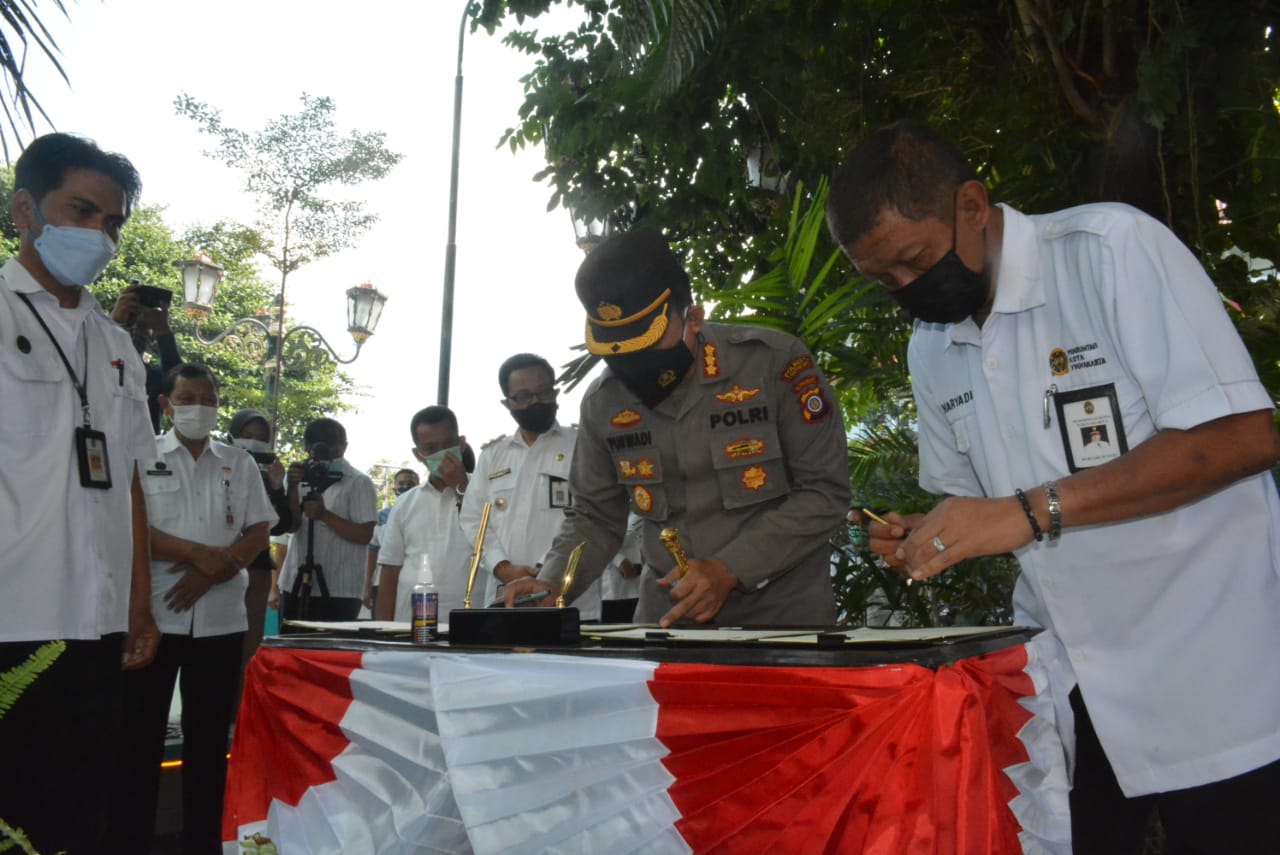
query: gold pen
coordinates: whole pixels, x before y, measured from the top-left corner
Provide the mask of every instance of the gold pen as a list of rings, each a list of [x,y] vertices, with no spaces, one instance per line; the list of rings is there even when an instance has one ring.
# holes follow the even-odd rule
[[[471,609],[471,596],[483,550],[483,545],[492,506],[492,502],[486,501],[483,506],[481,518],[470,562],[467,585],[464,600],[463,609]]]
[[[893,524],[866,508],[862,508],[862,513],[869,517],[876,522],[886,526],[892,527]],[[906,580],[906,586],[910,587],[914,581],[909,577]]]
[[[892,526],[892,524],[878,515],[866,508],[862,508],[861,512],[876,522],[888,526]]]
[[[688,560],[677,529],[671,528],[664,528],[660,534],[660,540],[672,555],[675,560],[678,572],[677,579],[682,578],[688,571]]]
[[[572,550],[567,561],[566,570],[561,583],[561,592],[556,601],[556,606],[563,609],[566,605],[566,595],[572,583],[587,542],[581,542]]]

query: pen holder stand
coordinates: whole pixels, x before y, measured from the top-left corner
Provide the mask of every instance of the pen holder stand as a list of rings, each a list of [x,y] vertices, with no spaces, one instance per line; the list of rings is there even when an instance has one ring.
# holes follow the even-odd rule
[[[479,608],[450,610],[448,640],[451,645],[509,645],[558,646],[575,645],[580,642],[580,613],[576,607],[525,607],[521,608]]]

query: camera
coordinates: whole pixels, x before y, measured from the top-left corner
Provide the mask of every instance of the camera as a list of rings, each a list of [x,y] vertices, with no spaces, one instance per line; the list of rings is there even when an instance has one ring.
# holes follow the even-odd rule
[[[170,307],[174,293],[168,289],[156,286],[144,285],[138,285],[136,292],[139,304],[145,307],[156,309]]]
[[[311,457],[302,463],[303,474],[302,481],[308,488],[310,492],[319,494],[342,479],[342,473],[332,471],[328,460]]]

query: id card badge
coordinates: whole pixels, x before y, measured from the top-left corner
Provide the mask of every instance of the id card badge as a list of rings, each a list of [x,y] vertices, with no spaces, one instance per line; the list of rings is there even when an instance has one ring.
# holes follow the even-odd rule
[[[562,509],[570,507],[572,503],[568,480],[557,476],[549,476],[549,507],[553,509]]]
[[[1127,440],[1120,414],[1117,395],[1114,383],[1056,393],[1054,399],[1068,467],[1072,473],[1101,465],[1117,458],[1128,451]]]
[[[106,436],[102,432],[84,427],[76,427],[74,441],[78,462],[81,487],[109,490],[112,486]]]

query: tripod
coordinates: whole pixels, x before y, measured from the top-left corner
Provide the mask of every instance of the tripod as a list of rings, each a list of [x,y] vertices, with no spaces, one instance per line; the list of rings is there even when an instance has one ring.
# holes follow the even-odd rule
[[[304,620],[310,619],[310,606],[313,583],[318,584],[321,598],[330,597],[328,586],[321,565],[314,560],[314,520],[307,518],[307,548],[305,559],[300,565],[292,586],[291,594],[299,603],[299,617]],[[303,503],[320,497],[320,492],[312,488],[303,499]]]

